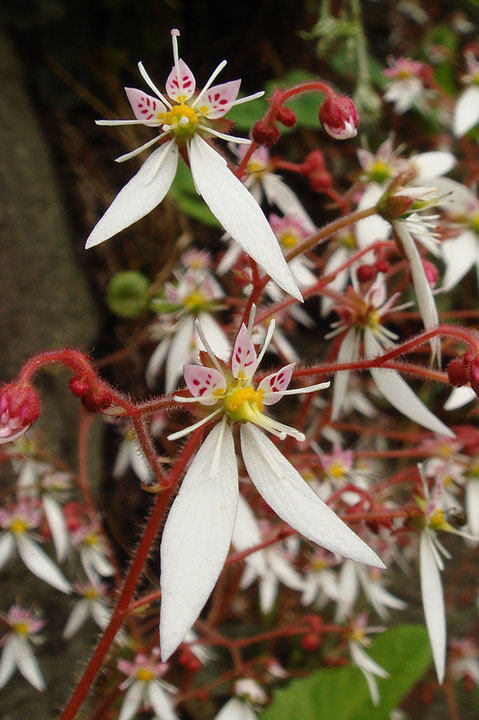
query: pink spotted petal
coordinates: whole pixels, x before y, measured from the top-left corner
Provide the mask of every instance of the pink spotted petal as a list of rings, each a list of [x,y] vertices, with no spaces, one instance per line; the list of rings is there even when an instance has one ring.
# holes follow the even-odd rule
[[[178,60],[179,78],[175,65],[172,69],[166,82],[166,92],[171,99],[179,103],[183,103],[190,98],[191,98],[195,90],[196,85],[195,78],[192,72],[185,62],[181,59]]]
[[[235,341],[232,358],[232,371],[235,378],[240,379],[251,379],[256,369],[257,361],[257,357],[251,337],[246,327],[243,323]]]
[[[217,391],[226,391],[226,381],[223,375],[218,371],[214,369],[202,366],[192,365],[184,365],[184,378],[188,389],[194,397],[197,397],[200,403],[206,405],[212,405],[218,401],[218,394],[213,394]]]
[[[149,95],[141,90],[133,88],[124,88],[136,118],[146,125],[151,126],[156,126],[164,123],[166,114],[166,106],[158,99]]]
[[[263,398],[264,405],[272,405],[279,401],[283,397],[283,393],[287,388],[290,382],[295,364],[294,362],[274,373],[268,376],[261,381],[257,389],[259,390],[263,390],[265,394]],[[280,394],[268,397],[268,393],[280,393]]]
[[[209,119],[216,119],[221,117],[229,111],[233,104],[238,94],[241,82],[241,80],[235,80],[223,84],[212,86],[200,99],[198,103],[198,111]]]

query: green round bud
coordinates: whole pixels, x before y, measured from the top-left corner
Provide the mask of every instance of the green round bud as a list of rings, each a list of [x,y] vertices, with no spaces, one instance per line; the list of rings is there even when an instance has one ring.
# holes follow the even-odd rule
[[[148,292],[150,284],[148,278],[138,271],[125,271],[117,274],[110,280],[106,292],[106,301],[109,308],[113,313],[121,317],[128,318],[132,318],[136,317],[142,313],[148,308],[149,300]]]

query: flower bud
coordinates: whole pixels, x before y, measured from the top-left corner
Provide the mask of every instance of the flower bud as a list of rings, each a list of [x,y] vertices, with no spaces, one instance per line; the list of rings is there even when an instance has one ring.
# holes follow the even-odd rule
[[[325,170],[325,162],[324,157],[322,152],[318,150],[314,150],[307,155],[302,165],[303,171],[306,175],[316,170]]]
[[[374,265],[362,264],[357,269],[357,277],[360,282],[365,282],[373,280],[376,277],[377,269]]]
[[[466,370],[464,366],[463,356],[451,360],[447,366],[447,371],[450,384],[454,387],[460,387],[464,385],[468,382],[468,378]]]
[[[352,138],[357,135],[357,128],[359,124],[359,118],[353,101],[346,96],[337,94],[331,94],[325,99],[320,108],[319,113],[319,119],[326,133],[335,139],[340,140],[344,140]]]
[[[314,632],[311,632],[304,635],[301,639],[301,648],[307,652],[313,652],[318,649],[321,643],[321,638],[319,634]]]
[[[81,397],[81,401],[86,410],[93,413],[107,409],[112,403],[112,396],[109,390],[103,387],[95,387]]]
[[[390,268],[390,264],[388,261],[384,260],[380,260],[376,262],[376,271],[379,273],[385,273],[389,272]]]
[[[322,170],[313,170],[309,175],[309,181],[311,189],[316,192],[321,193],[327,191],[332,185],[332,179],[331,175],[327,172]]]
[[[281,105],[278,109],[276,116],[277,121],[287,127],[293,127],[296,123],[296,115],[291,109]]]
[[[15,440],[23,434],[38,417],[40,413],[40,402],[37,394],[31,386],[23,382],[13,382],[3,386],[0,390],[0,443],[3,443]]]
[[[266,147],[269,147],[279,140],[280,133],[277,127],[268,123],[263,120],[259,120],[254,124],[252,131],[252,137],[257,143]]]

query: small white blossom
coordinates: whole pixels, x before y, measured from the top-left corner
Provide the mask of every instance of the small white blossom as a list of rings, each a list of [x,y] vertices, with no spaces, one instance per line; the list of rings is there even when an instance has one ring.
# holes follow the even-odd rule
[[[10,632],[2,639],[3,649],[0,661],[0,689],[6,685],[17,668],[26,680],[39,691],[44,691],[46,686],[36,659],[33,653],[31,645],[41,642],[37,634],[45,624],[39,616],[17,605],[12,605],[6,617],[2,618],[5,623],[10,626]]]

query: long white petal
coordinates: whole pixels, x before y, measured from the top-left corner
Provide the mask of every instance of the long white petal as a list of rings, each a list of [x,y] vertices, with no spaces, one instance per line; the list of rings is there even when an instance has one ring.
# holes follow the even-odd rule
[[[378,557],[328,506],[323,503],[297,471],[269,439],[251,423],[244,423],[241,427],[241,445],[244,462],[249,475],[261,495],[275,512],[292,527],[307,538],[331,551],[364,563],[380,567],[385,567]]]
[[[257,720],[257,715],[249,705],[244,701],[237,698],[232,698],[225,704],[215,718],[215,720]]]
[[[419,172],[414,181],[418,185],[429,180],[433,180],[437,177],[445,174],[453,168],[457,161],[452,153],[441,151],[429,151],[418,155],[412,158],[412,162],[417,168]]]
[[[444,242],[441,245],[446,266],[446,270],[442,285],[442,289],[446,292],[453,288],[476,263],[476,248],[479,243],[475,234],[471,231],[467,230],[459,235],[458,237]]]
[[[103,630],[107,627],[111,617],[111,612],[109,608],[102,602],[98,600],[94,600],[91,604],[91,613],[94,620],[97,625]]]
[[[181,322],[178,326],[171,343],[166,363],[165,391],[168,393],[172,392],[183,372],[183,365],[188,363],[192,357],[193,351],[192,345],[194,338],[194,317],[188,314]]]
[[[335,621],[341,623],[348,617],[357,599],[359,591],[359,579],[356,565],[350,560],[343,562],[340,571],[337,590],[338,600],[335,616]]]
[[[304,587],[304,579],[294,570],[283,556],[273,548],[268,553],[268,561],[271,569],[280,582],[292,589],[303,592]]]
[[[10,679],[16,668],[15,645],[16,637],[12,635],[6,640],[2,653],[0,664],[0,689],[4,687]]]
[[[40,691],[44,691],[46,686],[38,665],[37,661],[27,640],[18,638],[15,647],[16,662],[20,672],[31,685]]]
[[[38,546],[31,538],[24,534],[19,534],[16,539],[18,552],[23,562],[31,572],[62,592],[69,594],[72,590],[70,583],[66,580],[61,572],[49,557]]]
[[[80,599],[74,606],[69,616],[62,634],[63,638],[70,639],[82,626],[86,621],[90,615],[89,608],[89,601],[86,599]]]
[[[345,247],[340,246],[330,257],[327,261],[322,272],[323,277],[333,272],[347,260],[348,252]],[[343,291],[347,283],[349,275],[349,270],[344,270],[338,273],[334,279],[328,284],[328,287],[339,292]],[[326,296],[321,297],[321,314],[324,316],[328,315],[334,303],[333,299]]]
[[[147,695],[156,717],[160,720],[176,720],[177,716],[175,714],[171,703],[166,693],[157,682],[153,681],[149,682],[147,688]]]
[[[338,419],[345,398],[349,375],[349,371],[341,371],[336,374],[333,387],[333,399],[331,415],[331,420],[334,421]],[[348,330],[342,342],[337,357],[337,363],[346,363],[356,359],[357,337],[357,330],[353,327]]]
[[[450,437],[455,437],[455,434],[424,405],[397,371],[384,369],[371,368],[370,372],[375,383],[382,395],[400,412],[411,420],[436,433]],[[382,348],[370,330],[366,330],[364,338],[365,344],[365,350],[367,357],[372,358],[381,354]]]
[[[427,530],[420,534],[420,571],[421,591],[426,623],[432,650],[437,675],[440,685],[443,681],[445,673],[446,647],[446,618],[443,591],[440,573],[436,563],[432,546],[433,542]]]
[[[471,402],[478,398],[475,392],[470,386],[464,386],[462,387],[454,388],[444,406],[444,409],[450,411],[455,410]]]
[[[8,561],[14,552],[15,544],[13,536],[9,531],[3,535],[0,539],[0,569]]]
[[[68,532],[65,519],[61,505],[52,497],[48,495],[43,495],[43,507],[52,536],[58,561],[63,562],[67,556],[70,544]]]
[[[241,494],[238,499],[238,508],[236,520],[232,537],[232,546],[239,552],[243,551],[260,544],[262,541],[258,523],[250,507]],[[265,555],[263,551],[259,551],[246,557],[246,563],[252,566],[258,575],[262,575],[266,573],[266,568]]]
[[[427,278],[421,258],[413,238],[409,231],[402,222],[395,222],[394,227],[399,237],[408,260],[409,260],[413,283],[416,295],[418,305],[425,328],[430,329],[438,325],[439,320],[434,298],[431,287]],[[440,340],[437,336],[430,341],[431,348],[434,356],[440,357]]]
[[[465,499],[468,524],[468,528],[473,536],[479,541],[479,479],[475,478],[470,478],[467,483],[466,490],[466,495]]]
[[[162,594],[160,624],[160,640],[163,662],[173,653],[195,621],[207,600],[221,571],[229,549],[237,512],[238,484],[238,475],[233,438],[231,428],[220,423],[210,433],[195,457],[184,479],[179,492],[170,510],[164,530],[161,545],[161,582]],[[223,434],[218,473],[212,477],[212,467],[218,442]]]
[[[92,247],[106,240],[135,222],[151,211],[163,200],[171,185],[176,172],[178,157],[178,151],[176,143],[172,140],[152,153],[139,170],[118,194],[103,216],[96,225],[86,242],[85,248]],[[151,174],[154,168],[161,161],[161,166],[152,179]]]
[[[300,300],[302,296],[291,274],[277,240],[263,212],[249,191],[237,177],[227,167],[226,160],[198,135],[194,135],[190,144],[190,163],[195,187],[225,229],[231,236],[270,276],[283,290]]]
[[[199,322],[204,333],[207,338],[211,348],[216,356],[224,360],[227,360],[231,352],[231,345],[226,335],[213,316],[205,312],[201,312],[198,317]],[[203,347],[201,340],[199,344],[202,349]]]
[[[456,137],[461,137],[479,122],[479,87],[472,85],[463,92],[457,101],[454,114],[453,131]]]
[[[158,345],[149,360],[146,370],[145,376],[148,387],[154,387],[157,381],[157,377],[160,369],[167,355],[171,339],[168,337],[164,337]]]
[[[263,576],[259,578],[259,599],[261,612],[264,614],[269,614],[273,608],[276,600],[278,589],[278,581],[274,574],[269,571]]]
[[[124,698],[118,720],[132,720],[142,703],[143,694],[145,687],[144,681],[134,681],[128,689]]]
[[[350,648],[351,656],[353,661],[361,670],[369,672],[379,677],[385,678],[389,677],[389,673],[371,658],[362,648],[357,642],[350,642]]]
[[[140,481],[147,484],[152,479],[153,475],[145,455],[140,446],[134,443],[130,450],[131,463],[133,471]]]
[[[262,178],[262,186],[267,199],[270,205],[276,205],[284,215],[294,213],[300,220],[303,227],[312,234],[316,229],[314,224],[309,216],[304,209],[295,193],[287,186],[280,176],[266,171]]]
[[[355,224],[357,242],[360,248],[364,249],[377,240],[384,240],[388,238],[391,232],[391,224],[378,215],[374,215],[363,219]],[[377,202],[384,192],[384,188],[376,183],[371,183],[367,187],[358,204],[358,211],[373,207]],[[362,262],[369,262],[370,253],[362,257]]]

